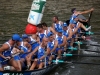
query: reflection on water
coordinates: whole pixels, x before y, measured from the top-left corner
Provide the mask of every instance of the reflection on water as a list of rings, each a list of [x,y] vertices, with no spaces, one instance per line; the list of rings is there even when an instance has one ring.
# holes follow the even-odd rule
[[[0,42],[1,43],[2,43],[9,38],[10,38],[10,34],[11,35],[14,33],[20,33],[20,34],[24,33],[25,26],[27,25],[27,20],[29,12],[32,2],[32,0],[0,0],[0,40],[3,40],[1,41]],[[100,12],[99,14],[100,8],[100,0],[47,0],[47,2],[44,14],[42,21],[44,22],[44,21],[49,25],[53,24],[52,23],[52,20],[51,20],[53,16],[57,15],[58,16],[60,20],[64,21],[68,19],[71,15],[70,9],[74,7],[78,9],[79,10],[83,10],[88,9],[92,7],[96,8],[95,9],[95,11],[93,13],[91,21],[92,29],[92,31],[98,31],[99,33],[100,29],[99,30],[100,26]],[[72,65],[76,68],[70,68],[72,67],[67,68],[63,66],[66,66],[66,64],[63,65],[59,67],[61,68],[59,68],[55,71],[50,74],[51,75],[56,75],[54,74],[63,75],[99,75],[100,73],[100,66],[94,65],[75,65],[77,64]],[[92,62],[92,60],[97,61],[95,62],[100,62],[100,60],[97,58],[79,58],[81,59],[77,59],[79,60],[77,61]],[[100,42],[100,41],[96,39],[97,38],[99,38],[98,34],[97,36],[96,34],[96,38],[95,37],[94,41]],[[88,14],[84,15],[88,18]],[[94,34],[93,36],[95,36]]]

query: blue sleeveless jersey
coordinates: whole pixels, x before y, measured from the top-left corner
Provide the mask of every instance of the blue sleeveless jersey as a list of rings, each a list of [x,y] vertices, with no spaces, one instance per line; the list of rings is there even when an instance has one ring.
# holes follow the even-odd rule
[[[24,47],[24,42],[22,40],[20,48],[22,49],[20,50],[22,50],[26,53],[20,54],[21,59],[22,58],[27,58],[25,57],[29,54],[25,52],[28,52],[28,49],[25,45]]]
[[[31,52],[32,51],[38,46],[39,46],[39,44],[36,40],[31,37],[30,36],[30,40],[29,44],[31,44],[32,48]]]
[[[45,36],[46,38],[46,31],[45,29],[44,33],[38,33],[40,40],[41,43],[42,41],[42,40]]]
[[[66,38],[69,36],[68,32],[69,30],[69,29],[65,31],[63,31],[63,35],[67,37]],[[70,39],[68,40],[66,41],[69,42],[72,40]]]
[[[74,13],[70,18],[70,23],[72,23],[77,16],[78,15],[74,15]]]
[[[62,44],[63,43],[63,39],[64,35],[61,36],[61,37],[57,35],[56,34],[56,39],[54,39],[58,41],[58,45]],[[61,50],[63,50],[63,46],[62,48],[56,48],[56,51]]]
[[[64,31],[66,30],[63,30],[63,36],[64,34],[67,38],[69,35],[68,34],[68,30]]]
[[[38,52],[38,58],[41,58],[44,54],[45,56],[45,49],[40,46],[39,45]]]
[[[51,51],[54,47],[54,41],[52,42],[48,42],[47,47],[48,49],[49,47]]]
[[[55,23],[54,26],[56,32],[58,32],[59,29],[63,29],[62,25],[60,23],[58,24]]]
[[[9,49],[1,53],[6,57],[9,56],[11,56],[11,52],[13,48],[14,47],[10,45],[9,42],[4,43],[7,44],[9,47]],[[0,57],[0,61],[3,63],[0,64],[5,65],[8,63],[8,61],[2,62],[2,61],[6,60],[4,58]]]

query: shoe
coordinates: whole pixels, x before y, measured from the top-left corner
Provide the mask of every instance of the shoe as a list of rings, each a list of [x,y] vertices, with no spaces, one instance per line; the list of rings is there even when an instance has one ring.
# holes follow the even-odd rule
[[[86,31],[88,31],[92,28],[91,27],[90,25],[87,29],[86,27]]]

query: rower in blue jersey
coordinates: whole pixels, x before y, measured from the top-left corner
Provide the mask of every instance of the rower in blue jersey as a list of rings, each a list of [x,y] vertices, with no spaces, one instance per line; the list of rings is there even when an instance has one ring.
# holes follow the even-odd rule
[[[31,47],[31,51],[32,53],[35,49],[35,48],[39,46],[40,39],[39,38],[37,35],[38,34],[33,34],[29,36],[28,41],[32,48]],[[27,56],[27,68],[29,68],[31,64],[31,60],[37,57],[36,54],[37,56],[37,51],[35,54],[31,56],[31,54],[30,52]]]
[[[37,27],[37,34],[39,37],[40,38],[40,42],[42,42],[42,40],[45,36],[46,38],[46,32],[43,28],[42,24],[38,24]]]
[[[15,68],[16,71],[21,71],[21,70],[18,65],[17,61],[15,61],[12,57],[11,52],[15,44],[20,41],[20,36],[18,34],[14,34],[12,37],[12,39],[11,39],[5,43],[0,47],[0,61],[3,63],[0,63],[1,64],[0,68],[0,72],[1,71],[5,70],[3,68],[3,66],[8,65],[10,65]],[[8,59],[10,60],[7,60]],[[5,61],[6,60],[8,61]],[[4,61],[6,62],[3,62]],[[13,69],[12,68],[12,70],[13,70]]]
[[[54,55],[57,47],[58,46],[57,39],[56,41],[52,32],[49,32],[47,35],[48,40],[47,49],[50,53],[49,54],[48,59],[49,57],[49,62],[47,63],[51,64],[51,60],[56,56]]]
[[[71,9],[72,15],[70,19],[70,22],[74,20],[74,18],[81,14],[81,15],[84,14],[88,13],[94,10],[92,7],[90,10],[84,11],[77,11],[76,8],[73,8]]]
[[[46,32],[46,36],[49,32],[53,32],[51,33],[56,34],[56,32],[52,27],[48,27],[46,23],[44,23],[46,22],[42,23],[43,28]]]
[[[52,24],[53,29],[57,32],[60,30],[58,29],[62,29],[63,22],[59,21],[58,17],[56,16],[54,16],[53,19],[53,26]]]
[[[31,65],[30,70],[33,70],[37,67],[39,69],[43,68],[44,64],[44,60],[47,54],[48,55],[49,54],[48,49],[46,52],[47,42],[48,44],[48,39],[45,37],[44,37],[40,45],[36,48],[35,49],[31,54],[32,55],[34,55],[34,53],[38,52],[37,57],[32,64],[32,67]],[[45,53],[46,53],[46,54],[45,55]]]
[[[64,22],[63,25],[63,35],[65,35],[67,39],[67,40],[66,44],[67,42],[66,47],[68,47],[70,46],[70,44],[72,37],[73,34],[71,29],[68,27],[67,23]],[[66,49],[66,48],[65,47],[65,49]]]
[[[77,31],[80,32],[80,28],[84,29],[85,31],[89,31],[91,28],[91,26],[87,28],[79,21],[81,21],[79,17],[78,16],[78,15],[88,13],[94,10],[93,8],[89,10],[81,12],[76,10],[76,8],[74,8],[71,10],[72,14],[72,15],[70,19],[70,25],[72,21],[73,23],[75,20],[76,24],[76,28],[74,32],[77,33]]]
[[[20,54],[21,62],[23,62],[23,65],[26,60],[27,63],[27,67],[29,67],[28,63],[28,59],[27,55],[31,52],[31,46],[28,41],[29,37],[28,35],[24,34],[22,36],[23,41],[22,39],[22,42],[20,44],[20,49],[24,52]]]
[[[65,44],[66,46],[66,41],[67,39],[65,35],[63,35],[63,30],[61,29],[59,29],[57,34],[55,36],[55,40],[57,40],[58,44],[58,48],[57,46],[56,51],[58,54],[58,58],[62,57],[60,56],[61,54],[64,50]]]
[[[76,34],[75,29],[76,29],[74,21],[71,21],[70,26],[69,24],[69,28],[72,32],[72,37],[70,45],[71,46],[73,47],[73,44],[75,40]]]

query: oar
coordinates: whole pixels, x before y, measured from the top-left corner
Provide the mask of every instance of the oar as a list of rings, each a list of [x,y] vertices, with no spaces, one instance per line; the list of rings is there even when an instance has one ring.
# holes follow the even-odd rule
[[[80,34],[92,35],[96,33],[89,31],[87,32],[80,32]]]
[[[86,57],[100,57],[99,55],[89,55],[77,54],[63,54],[61,55],[68,56],[68,57],[75,56]]]
[[[80,49],[80,50],[92,52],[100,53],[100,51],[94,51],[90,49]]]
[[[77,48],[73,47],[68,47],[67,50],[79,50]]]
[[[80,42],[81,45],[82,44],[90,46],[96,46],[100,47],[100,44],[90,44],[86,42]],[[79,42],[75,42],[73,43],[78,44]]]
[[[54,62],[56,64],[61,63],[74,64],[85,64],[96,65],[100,65],[100,63],[96,63],[84,62],[78,62],[70,61],[72,62],[60,60],[54,60],[51,62]]]
[[[85,32],[80,32],[80,34],[92,35],[99,35],[100,33],[100,32],[94,32],[89,31]]]
[[[90,26],[90,20],[92,16],[93,11],[91,11],[91,13],[89,15],[88,22],[87,22]]]

